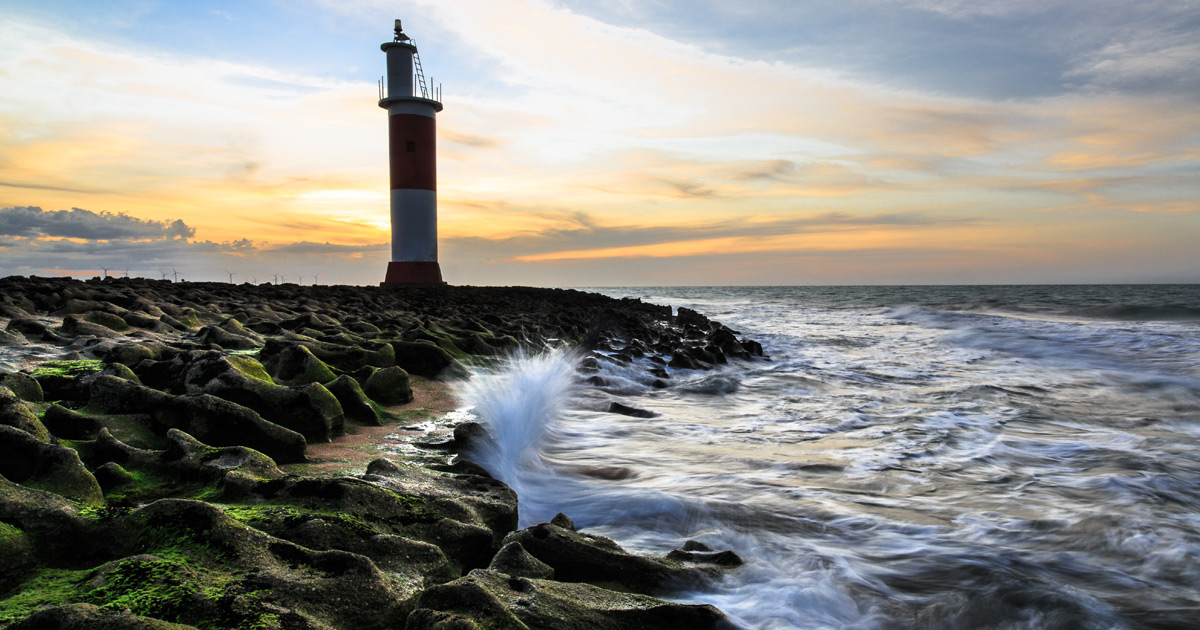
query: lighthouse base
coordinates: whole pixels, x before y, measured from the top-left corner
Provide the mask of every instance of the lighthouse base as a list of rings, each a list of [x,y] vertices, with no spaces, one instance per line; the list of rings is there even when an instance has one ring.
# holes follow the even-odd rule
[[[389,261],[385,279],[380,286],[399,286],[403,285],[414,286],[441,286],[447,284],[442,279],[439,262],[435,261]]]

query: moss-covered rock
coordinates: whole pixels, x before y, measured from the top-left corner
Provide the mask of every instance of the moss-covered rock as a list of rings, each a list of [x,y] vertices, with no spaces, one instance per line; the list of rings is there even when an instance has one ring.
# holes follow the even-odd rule
[[[57,404],[51,404],[46,410],[42,417],[42,422],[55,437],[72,440],[95,440],[103,426],[102,422],[92,417],[64,407]]]
[[[453,378],[460,377],[466,374],[466,370],[459,365],[455,358],[443,348],[429,341],[394,341],[390,343],[394,350],[396,364],[410,373],[429,378],[437,378],[443,375]]]
[[[325,387],[336,397],[348,419],[367,425],[378,426],[382,424],[381,419],[360,385],[355,379],[348,375],[343,374],[332,381],[325,383]]]
[[[0,385],[0,425],[10,426],[25,432],[37,440],[47,442],[50,438],[50,433],[34,412],[30,406],[7,387]]]
[[[570,528],[550,523],[543,523],[509,534],[503,544],[520,543],[528,553],[554,569],[556,579],[571,582],[584,582],[601,585],[618,585],[623,589],[635,592],[659,594],[697,584],[718,575],[724,570],[741,563],[709,561],[707,557],[697,564],[666,558],[653,558],[630,554],[609,538],[578,532]]]
[[[528,553],[520,543],[515,541],[504,545],[494,557],[488,567],[489,570],[497,571],[513,577],[521,577],[537,579],[554,579],[554,569]]]
[[[324,383],[333,380],[336,376],[328,366],[314,355],[306,346],[296,344],[286,347],[265,361],[263,365],[274,380],[280,384],[291,385],[302,385],[310,383]]]
[[[85,321],[103,326],[117,332],[125,332],[130,328],[129,324],[120,316],[110,312],[99,310],[91,310],[79,315],[79,318]]]
[[[235,359],[222,356],[207,356],[192,363],[183,379],[188,391],[208,393],[252,409],[266,419],[300,433],[311,442],[326,442],[344,431],[345,414],[335,396],[317,382],[295,387],[282,386],[256,375],[248,375]],[[237,358],[247,361],[251,359]]]
[[[403,404],[412,401],[413,395],[407,372],[400,367],[394,366],[377,370],[369,377],[364,385],[363,390],[371,399],[386,405]]]
[[[235,326],[231,325],[221,326],[210,325],[202,327],[197,334],[197,341],[202,344],[212,344],[227,350],[247,350],[256,348],[262,345],[263,341],[257,334],[245,329],[239,323]]]
[[[85,603],[74,603],[39,610],[18,623],[10,626],[8,630],[196,630],[194,626],[165,622],[160,620],[132,614],[123,610],[108,609]]]
[[[12,373],[0,374],[0,386],[6,387],[12,391],[17,397],[27,402],[42,402],[44,399],[43,391],[38,381],[28,374],[18,372]]]
[[[159,360],[170,351],[168,347],[160,342],[148,341],[143,342],[122,344],[116,346],[104,356],[105,361],[112,363],[118,363],[126,366],[133,367],[146,360]]]
[[[63,334],[72,337],[88,336],[102,338],[117,338],[122,337],[120,333],[106,326],[88,321],[77,315],[67,315],[64,319],[60,329]]]
[[[732,630],[733,626],[721,612],[709,605],[690,605],[668,602],[648,596],[616,592],[584,584],[566,584],[552,581],[511,576],[492,570],[475,570],[459,580],[425,590],[405,625],[407,630],[447,630],[453,628],[568,630],[598,629],[611,630],[644,630],[652,628],[683,628],[698,630],[726,628]]]
[[[214,446],[246,446],[262,452],[280,462],[292,463],[305,461],[306,440],[298,433],[264,419],[255,411],[232,401],[206,394],[175,396],[111,376],[101,375],[91,380],[91,396],[86,412],[119,414],[145,411],[160,434],[165,435],[170,428],[178,429]]]
[[[17,586],[30,571],[36,566],[35,549],[32,541],[22,529],[11,524],[0,521],[0,593],[5,593]]]
[[[110,363],[104,367],[100,374],[111,375],[135,383],[140,383],[139,377],[127,366],[121,363]]]
[[[0,475],[11,481],[33,488],[45,490],[82,503],[103,504],[103,494],[95,478],[84,466],[75,450],[61,446],[42,442],[26,432],[10,426],[0,425]]]

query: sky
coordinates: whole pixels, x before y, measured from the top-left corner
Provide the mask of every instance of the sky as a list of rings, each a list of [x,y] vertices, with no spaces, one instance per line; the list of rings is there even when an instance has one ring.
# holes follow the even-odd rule
[[[0,18],[0,275],[120,275],[226,281],[376,284],[390,257],[386,114],[376,103],[394,18],[401,18],[446,106],[437,118],[439,245],[443,276],[453,284],[567,286],[949,284],[1200,282],[1200,0],[1124,0],[587,0],[314,0],[215,2],[5,0]]]

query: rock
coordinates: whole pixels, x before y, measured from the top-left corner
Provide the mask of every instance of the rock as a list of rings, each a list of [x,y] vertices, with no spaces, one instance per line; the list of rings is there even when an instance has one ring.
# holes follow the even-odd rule
[[[87,321],[76,315],[68,315],[64,319],[60,330],[65,334],[73,337],[88,336],[103,338],[119,338],[121,334],[105,326]]]
[[[552,579],[554,575],[554,569],[529,554],[518,542],[510,542],[499,550],[487,568],[514,577],[521,577],[539,579]]]
[[[171,623],[151,618],[131,614],[127,612],[108,610],[84,602],[42,609],[14,625],[8,626],[8,630],[195,630],[194,626]]]
[[[460,451],[465,451],[488,441],[491,438],[486,429],[480,423],[471,421],[461,423],[455,426],[453,432],[453,440],[452,447]]]
[[[99,374],[88,381],[89,395],[86,411],[91,413],[116,414],[150,413],[166,406],[172,396],[132,381],[108,374]]]
[[[122,319],[128,326],[155,331],[170,330],[171,328],[163,324],[158,317],[153,315],[142,312],[131,311],[122,315]]]
[[[712,366],[696,359],[683,349],[677,349],[672,352],[668,365],[674,368],[683,369],[700,370],[711,369]]]
[[[98,420],[56,404],[52,404],[43,415],[42,421],[51,434],[59,438],[73,440],[95,440],[103,426]]]
[[[11,331],[19,332],[27,336],[36,336],[44,334],[47,330],[47,325],[40,321],[30,318],[14,318],[7,325],[6,330]]]
[[[202,344],[213,344],[228,350],[248,350],[256,348],[262,345],[260,339],[256,339],[244,334],[234,333],[217,326],[210,325],[202,327],[197,335],[197,341]],[[163,321],[168,321],[168,317],[164,316]]]
[[[218,355],[209,355],[192,363],[183,378],[187,391],[208,393],[252,409],[265,419],[300,433],[310,442],[327,442],[344,431],[345,415],[336,397],[317,382],[295,387],[280,386],[274,383],[261,365],[248,357],[229,357]]]
[[[300,345],[289,345],[268,359],[264,359],[262,365],[276,382],[287,385],[302,385],[310,383],[324,383],[334,380],[336,376],[327,365],[315,356],[307,347]]]
[[[152,416],[163,425],[178,429],[196,437],[205,443],[217,446],[244,446],[260,452],[280,463],[298,463],[306,461],[306,441],[303,435],[264,419],[252,410],[241,405],[207,394],[175,396],[169,404],[152,412]]]
[[[633,407],[614,401],[608,405],[607,412],[633,417],[644,418],[651,418],[659,416],[660,414],[647,410]]]
[[[135,367],[145,360],[159,360],[168,352],[168,348],[160,342],[150,341],[118,345],[105,355],[104,359],[111,363],[116,363],[131,367]]]
[[[101,370],[100,374],[114,376],[132,382],[140,384],[140,379],[130,368],[123,364],[119,363],[111,363]]]
[[[642,630],[664,628],[703,630],[733,627],[722,613],[710,605],[691,605],[672,603],[641,595],[614,592],[586,584],[567,584],[546,580],[510,576],[494,570],[474,570],[464,577],[449,583],[427,589],[418,599],[416,608],[408,618],[406,630],[446,630],[462,628],[565,630],[601,629],[608,630]]]
[[[38,441],[45,442],[50,441],[50,434],[47,429],[30,407],[11,390],[4,386],[0,385],[0,424],[14,427],[28,434]]]
[[[9,373],[0,375],[0,385],[9,389],[19,398],[27,402],[42,402],[44,399],[43,391],[38,381],[28,374],[18,372],[16,373]]]
[[[413,394],[409,382],[408,373],[400,367],[394,366],[375,371],[367,380],[363,388],[364,392],[372,399],[386,405],[395,405],[407,403],[413,401]]]
[[[694,551],[682,549],[676,549],[668,553],[666,557],[671,560],[685,561],[704,564],[709,564],[726,567],[736,567],[743,565],[743,560],[735,553],[729,550],[717,552],[713,551]]]
[[[576,527],[572,519],[570,519],[566,514],[559,512],[551,519],[550,524],[572,531],[576,531]]]
[[[360,423],[373,426],[383,425],[378,414],[370,404],[362,388],[356,380],[350,376],[344,374],[325,384],[326,388],[336,397],[347,418]]]
[[[599,585],[617,585],[624,590],[653,594],[681,589],[717,575],[719,570],[713,567],[693,567],[674,560],[638,556],[628,553],[612,540],[604,537],[582,533],[554,524],[545,523],[508,534],[502,544],[518,542],[532,555],[554,569],[556,579],[568,582],[586,582]]]
[[[93,473],[103,492],[107,495],[113,491],[130,485],[135,482],[135,477],[117,463],[113,462],[106,462],[94,470]]]
[[[79,318],[85,321],[103,326],[117,332],[123,332],[128,330],[130,326],[121,316],[102,310],[94,310],[79,314]]]
[[[433,343],[426,341],[394,341],[390,343],[394,350],[396,365],[402,368],[407,372],[428,378],[464,378],[468,373],[462,366],[443,349]]]
[[[713,322],[707,317],[694,310],[684,307],[678,307],[676,320],[680,326],[693,326],[702,331],[707,331],[713,327]]]
[[[0,425],[0,453],[5,454],[0,459],[0,475],[13,482],[32,488],[45,490],[82,503],[103,504],[103,494],[94,476],[85,468],[76,451],[72,449],[42,442],[26,432],[7,425]]]

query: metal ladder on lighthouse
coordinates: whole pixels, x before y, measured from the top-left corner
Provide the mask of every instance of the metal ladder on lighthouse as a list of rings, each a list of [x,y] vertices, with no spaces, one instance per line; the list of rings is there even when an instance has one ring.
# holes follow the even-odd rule
[[[429,98],[427,86],[419,54],[416,49],[416,44],[415,40],[410,40],[410,42],[414,48],[414,52],[413,56],[416,73],[422,98]]]

